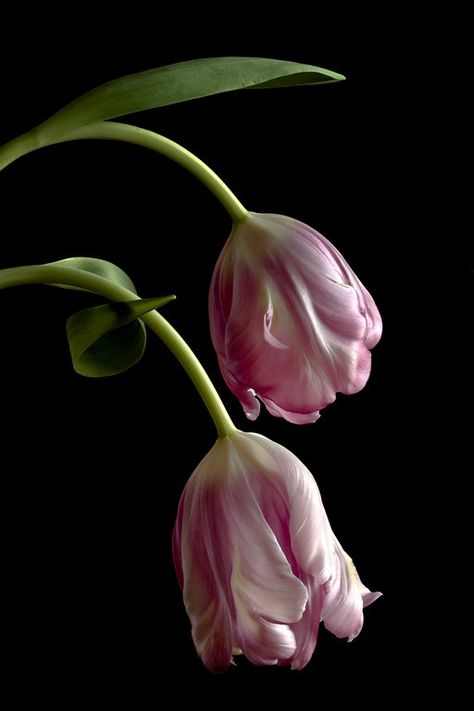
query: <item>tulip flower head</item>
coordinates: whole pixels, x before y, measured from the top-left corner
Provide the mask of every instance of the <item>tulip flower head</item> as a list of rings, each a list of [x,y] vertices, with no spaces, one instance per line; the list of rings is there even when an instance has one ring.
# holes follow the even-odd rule
[[[213,274],[209,298],[211,335],[224,379],[240,401],[248,418],[255,420],[261,408],[257,396],[272,414],[298,424],[313,422],[318,418],[320,409],[334,401],[337,392],[352,394],[362,390],[369,376],[371,363],[370,349],[381,339],[382,322],[374,301],[337,249],[325,238],[309,226],[290,218],[279,215],[250,213],[248,219],[236,224],[220,255]]]
[[[193,639],[198,653],[207,668],[219,673],[228,668],[234,654],[244,653],[251,662],[258,665],[289,664],[296,669],[304,667],[310,659],[316,644],[320,619],[337,636],[352,639],[359,634],[363,623],[362,608],[376,599],[381,593],[372,593],[362,585],[353,564],[333,534],[315,481],[308,469],[287,449],[258,434],[237,432],[219,439],[191,476],[182,495],[173,536],[174,560],[187,611],[191,621]]]

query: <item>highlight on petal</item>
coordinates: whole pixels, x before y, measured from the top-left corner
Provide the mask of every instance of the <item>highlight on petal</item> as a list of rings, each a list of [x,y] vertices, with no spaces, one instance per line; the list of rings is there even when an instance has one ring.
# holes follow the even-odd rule
[[[270,585],[266,584],[263,578],[263,587],[259,588],[262,578],[255,575],[253,583],[240,569],[238,563],[234,568],[231,582],[236,610],[236,617],[242,649],[249,660],[256,664],[275,664],[292,656],[296,648],[295,637],[288,624],[299,620],[302,616],[306,605],[307,593],[303,584],[288,571],[290,577],[280,591],[276,589],[277,582],[270,570],[267,580]],[[277,624],[269,620],[278,620]],[[294,600],[289,599],[294,594]],[[284,599],[278,600],[281,595]]]
[[[247,418],[252,421],[256,420],[260,412],[260,403],[255,394],[254,390],[240,384],[230,372],[221,369],[222,374],[226,383],[231,391],[238,397],[244,410],[244,412]]]
[[[282,215],[250,213],[248,219],[235,226],[216,263],[209,294],[209,312],[211,335],[223,376],[233,393],[241,400],[245,413],[253,419],[259,414],[256,407],[249,407],[248,395],[251,391],[263,402],[271,414],[299,424],[314,422],[320,410],[335,400],[336,393],[354,394],[364,387],[370,374],[371,362],[370,348],[374,347],[381,336],[382,322],[374,300],[335,247],[323,236],[307,225]]]
[[[255,433],[246,433],[246,439],[253,450],[254,456],[260,453],[260,470],[278,492],[283,501],[287,502],[287,535],[291,544],[291,551],[295,561],[301,570],[315,578],[318,584],[323,584],[330,578],[332,567],[332,545],[333,535],[316,481],[305,465],[287,449],[263,436]],[[267,456],[264,461],[262,452]]]
[[[285,410],[270,399],[270,398],[261,396],[260,398],[265,405],[269,413],[277,417],[281,417],[290,422],[296,424],[309,424],[313,423],[319,419],[320,415],[319,411],[304,413],[296,413]],[[257,419],[252,417],[248,419]]]
[[[264,340],[268,343],[275,348],[284,350],[289,347],[285,344],[281,343],[271,332],[271,328],[273,316],[273,310],[271,306],[270,306],[264,316]]]

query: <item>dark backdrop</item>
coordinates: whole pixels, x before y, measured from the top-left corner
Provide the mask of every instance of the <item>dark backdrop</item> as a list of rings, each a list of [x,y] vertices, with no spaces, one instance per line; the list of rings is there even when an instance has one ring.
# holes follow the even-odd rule
[[[129,121],[162,132],[198,154],[224,178],[249,209],[287,214],[313,225],[334,242],[375,297],[385,322],[382,342],[374,349],[372,376],[362,394],[339,398],[313,426],[296,427],[262,413],[256,424],[248,423],[220,378],[208,332],[206,299],[213,265],[230,229],[230,219],[211,194],[181,168],[139,147],[95,142],[54,146],[21,159],[0,175],[2,215],[1,268],[86,254],[114,261],[128,272],[144,297],[173,293],[179,297],[163,311],[200,357],[239,427],[258,431],[288,446],[308,465],[318,480],[332,524],[369,588],[382,590],[385,596],[369,609],[361,636],[349,646],[322,630],[316,654],[304,672],[250,667],[243,659],[223,677],[211,676],[196,658],[170,555],[170,537],[180,493],[189,475],[214,441],[213,427],[195,391],[169,353],[152,334],[143,362],[122,376],[100,380],[82,379],[71,370],[64,330],[67,315],[97,301],[76,293],[31,287],[1,293],[2,511],[6,670],[18,698],[125,700],[139,709],[147,696],[159,703],[165,692],[220,700],[229,688],[245,697],[249,689],[314,693],[314,699],[358,700],[380,704],[397,692],[408,696],[411,681],[421,695],[429,688],[420,670],[433,649],[442,658],[447,648],[433,646],[443,626],[450,577],[446,537],[454,487],[459,494],[455,455],[468,432],[461,410],[469,378],[461,360],[465,329],[453,325],[470,293],[466,235],[467,39],[465,19],[455,7],[446,13],[435,6],[408,12],[317,11],[317,18],[289,15],[269,22],[241,12],[240,20],[186,12],[99,25],[95,15],[80,22],[62,17],[54,31],[51,18],[32,18],[21,31],[12,30],[2,48],[2,142],[30,128],[81,93],[116,76],[190,58],[225,54],[267,56],[316,64],[346,74],[348,81],[335,85],[224,95],[132,116]],[[428,684],[435,689],[444,672]]]

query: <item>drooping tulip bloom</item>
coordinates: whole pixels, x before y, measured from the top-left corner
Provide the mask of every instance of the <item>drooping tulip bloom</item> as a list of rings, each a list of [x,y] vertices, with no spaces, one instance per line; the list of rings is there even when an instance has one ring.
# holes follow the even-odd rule
[[[192,626],[192,635],[198,653],[207,668],[215,672],[223,672],[232,661],[233,655],[243,653],[252,662],[259,665],[290,664],[298,670],[307,664],[315,648],[320,620],[337,636],[352,639],[359,634],[363,623],[362,608],[377,598],[380,593],[372,593],[362,585],[353,564],[336,539],[329,524],[316,483],[308,469],[287,449],[260,435],[237,431],[232,435],[219,439],[191,476],[182,495],[173,536],[174,560],[186,607]]]
[[[209,307],[211,334],[222,374],[229,387],[241,402],[247,417],[253,421],[259,415],[261,399],[270,413],[298,424],[313,422],[318,418],[320,409],[334,401],[337,392],[352,394],[362,390],[369,376],[371,363],[370,349],[380,340],[382,324],[378,310],[372,298],[339,252],[327,239],[310,227],[293,219],[279,215],[250,213],[248,219],[235,226],[218,259],[210,286]]]

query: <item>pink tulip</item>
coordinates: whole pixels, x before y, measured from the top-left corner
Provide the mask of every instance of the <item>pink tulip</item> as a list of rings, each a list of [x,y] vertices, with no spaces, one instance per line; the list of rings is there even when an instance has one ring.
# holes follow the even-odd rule
[[[381,318],[372,298],[342,256],[330,242],[310,227],[293,219],[279,215],[250,213],[248,220],[235,225],[215,267],[210,290],[209,307],[211,334],[223,376],[229,387],[240,400],[248,419],[255,420],[261,408],[256,396],[262,400],[270,413],[298,424],[313,422],[319,417],[319,410],[335,400],[336,392],[352,394],[362,390],[369,376],[371,361],[370,349],[380,340],[382,326]]]
[[[304,667],[310,659],[316,644],[320,619],[337,636],[352,639],[360,632],[363,622],[362,608],[376,599],[381,593],[372,593],[363,586],[352,563],[334,536],[328,521],[316,483],[310,472],[291,452],[261,435],[237,431],[232,435],[219,439],[191,476],[182,495],[173,536],[174,560],[186,607],[192,626],[192,635],[198,653],[207,668],[215,672],[223,672],[232,661],[233,655],[243,653],[252,662],[259,665],[290,664],[296,669]]]

